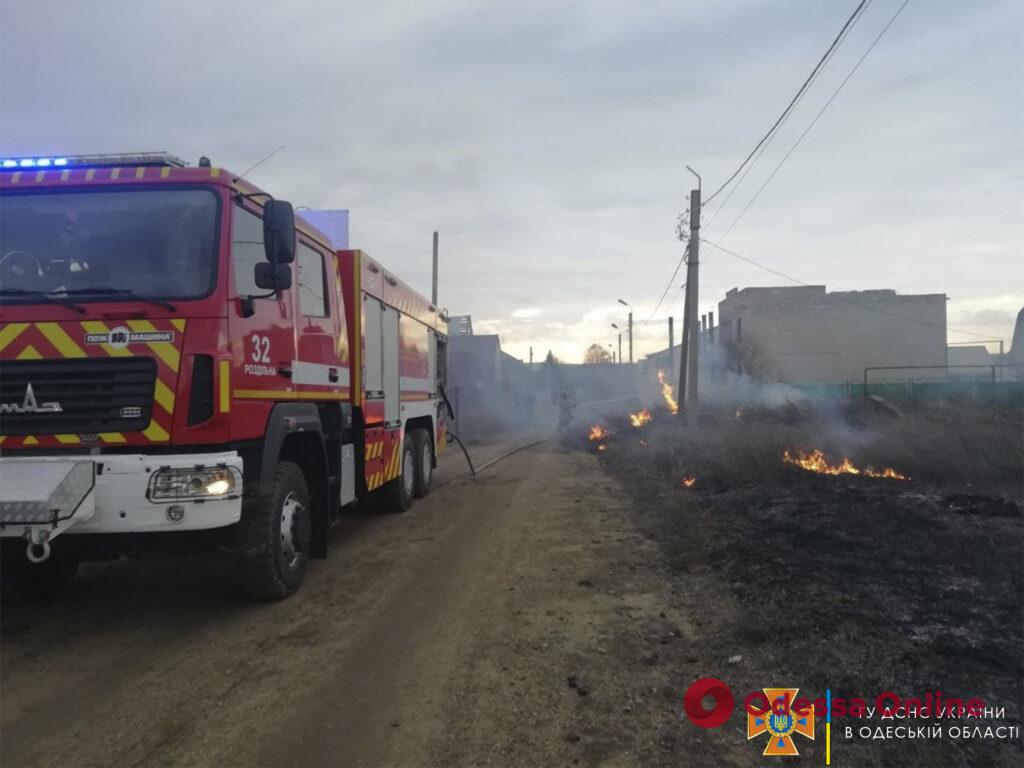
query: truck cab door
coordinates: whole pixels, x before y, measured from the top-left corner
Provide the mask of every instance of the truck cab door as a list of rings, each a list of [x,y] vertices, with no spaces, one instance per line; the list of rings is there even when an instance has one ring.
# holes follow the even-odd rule
[[[325,400],[347,399],[349,395],[348,343],[344,325],[344,309],[341,305],[341,295],[337,272],[335,254],[300,240],[297,247],[294,281],[296,285],[295,295],[296,339],[297,355],[293,370],[293,382],[299,392],[320,393]]]
[[[231,360],[220,361],[219,378],[223,387],[226,370],[230,365],[229,377],[231,396],[242,407],[261,400],[289,399],[293,397],[292,369],[295,358],[294,287],[265,298],[257,298],[251,301],[252,314],[247,317],[242,307],[247,296],[263,296],[268,292],[256,286],[254,275],[255,265],[266,261],[263,239],[263,220],[256,210],[237,203],[233,206],[231,228],[231,264],[232,278],[229,323]],[[263,421],[257,420],[253,427],[262,433]],[[238,419],[234,423],[246,423],[247,419]]]

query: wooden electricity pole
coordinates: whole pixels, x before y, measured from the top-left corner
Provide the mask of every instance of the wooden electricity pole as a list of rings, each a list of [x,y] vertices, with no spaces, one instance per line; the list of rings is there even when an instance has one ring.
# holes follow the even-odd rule
[[[698,188],[690,192],[689,241],[687,251],[687,278],[684,315],[683,348],[680,358],[679,399],[684,410],[689,414],[695,414],[698,406],[699,358],[699,342],[700,326],[698,320],[699,237],[701,200],[700,176],[688,166],[686,167],[698,178]]]
[[[432,285],[431,300],[436,309],[438,299],[438,262],[439,236],[437,231],[433,231],[432,271]]]

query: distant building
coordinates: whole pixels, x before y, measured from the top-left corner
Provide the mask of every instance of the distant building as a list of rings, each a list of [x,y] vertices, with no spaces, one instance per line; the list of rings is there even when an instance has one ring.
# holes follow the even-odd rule
[[[296,210],[297,215],[304,219],[328,237],[335,249],[347,249],[349,245],[349,211],[345,209],[326,209],[322,210],[306,209]]]
[[[975,345],[967,345],[949,346],[948,351],[948,362],[950,366],[988,366],[1000,363],[999,354],[992,354],[984,344]]]
[[[448,320],[448,327],[450,336],[473,336],[473,332],[471,315],[464,315],[462,316],[451,316]]]
[[[714,344],[740,346],[751,358],[759,360],[761,377],[791,383],[841,383],[862,378],[866,367],[891,366],[932,366],[946,368],[946,294],[899,295],[892,289],[827,292],[825,286],[800,286],[794,287],[730,289],[718,306],[719,326],[712,331]],[[872,376],[884,379],[884,371]]]

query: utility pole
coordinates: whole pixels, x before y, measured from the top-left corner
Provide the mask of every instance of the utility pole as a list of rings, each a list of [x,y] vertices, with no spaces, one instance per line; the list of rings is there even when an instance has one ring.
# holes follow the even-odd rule
[[[629,303],[619,298],[617,302],[629,308],[628,321],[628,339],[629,359],[629,363],[633,364],[633,308]]]
[[[437,307],[438,297],[438,262],[439,240],[439,235],[437,231],[433,231],[433,248],[432,271],[432,284],[431,301],[435,308]]]
[[[633,364],[634,360],[633,351],[633,311],[631,309],[628,315],[628,337],[629,359],[629,363]]]
[[[530,346],[529,349],[529,358],[530,368],[532,371],[534,359],[532,346]]]
[[[698,295],[701,192],[701,177],[687,165],[688,170],[698,178],[698,188],[690,192],[689,244],[687,254],[687,283],[685,305],[684,333],[686,337],[685,369],[681,358],[681,377],[680,384],[683,389],[683,399],[685,411],[691,415],[696,415],[698,403],[700,326],[698,320]]]
[[[622,334],[620,331],[618,334],[618,358],[617,356],[618,363],[622,363]]]
[[[674,318],[670,315],[668,319],[669,352],[669,372],[675,368],[674,347]]]

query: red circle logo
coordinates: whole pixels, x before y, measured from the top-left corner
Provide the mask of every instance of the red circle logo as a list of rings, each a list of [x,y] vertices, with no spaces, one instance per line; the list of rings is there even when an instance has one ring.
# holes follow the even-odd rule
[[[727,721],[734,708],[734,701],[730,688],[722,681],[715,678],[702,678],[693,683],[684,694],[683,707],[691,721],[700,728],[714,728],[719,727]],[[705,709],[702,703],[702,699],[709,696],[715,701],[712,709]]]

